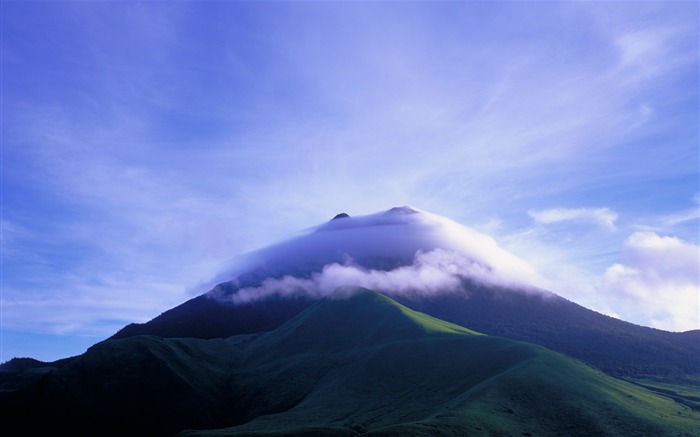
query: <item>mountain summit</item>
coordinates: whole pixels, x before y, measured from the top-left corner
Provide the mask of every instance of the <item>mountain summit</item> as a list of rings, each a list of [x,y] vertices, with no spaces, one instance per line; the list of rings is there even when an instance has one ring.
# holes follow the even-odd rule
[[[399,206],[373,214],[356,216],[340,213],[329,221],[310,229],[308,233],[249,254],[241,263],[219,275],[210,286],[225,284],[211,291],[210,296],[222,300],[232,299],[234,304],[242,300],[245,293],[248,299],[258,299],[271,294],[283,294],[292,287],[296,293],[319,297],[333,292],[337,287],[354,285],[380,288],[386,293],[400,293],[404,288],[445,289],[449,283],[456,284],[457,279],[464,277],[490,283],[515,283],[522,286],[541,285],[545,282],[527,262],[498,246],[494,239],[444,217],[409,206]],[[284,278],[315,279],[315,283],[282,281],[275,291],[270,279]],[[266,281],[264,290],[238,292],[241,288],[260,287]],[[389,272],[387,276],[370,272]],[[411,281],[411,286],[404,286],[405,281]]]

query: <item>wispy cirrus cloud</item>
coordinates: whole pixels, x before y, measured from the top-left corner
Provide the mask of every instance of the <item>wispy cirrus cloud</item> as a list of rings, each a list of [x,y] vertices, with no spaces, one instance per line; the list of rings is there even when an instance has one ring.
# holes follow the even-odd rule
[[[550,224],[570,221],[591,223],[610,230],[615,230],[615,223],[619,217],[617,213],[608,208],[552,208],[554,209],[536,210],[532,210],[528,211],[528,215],[537,223],[542,224]]]

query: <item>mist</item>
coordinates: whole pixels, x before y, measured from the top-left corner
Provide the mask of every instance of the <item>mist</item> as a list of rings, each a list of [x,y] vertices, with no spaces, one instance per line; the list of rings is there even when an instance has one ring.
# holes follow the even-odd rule
[[[515,285],[521,288],[533,288],[544,284],[543,278],[525,261],[499,247],[494,239],[443,217],[410,207],[404,206],[369,215],[354,217],[340,215],[326,223],[311,229],[307,234],[251,254],[245,262],[217,277],[229,287],[215,286],[207,295],[222,301],[240,304],[275,296],[286,297],[303,296],[317,298],[332,294],[338,288],[348,286],[360,286],[396,296],[424,296],[457,291],[465,279],[496,285]]]

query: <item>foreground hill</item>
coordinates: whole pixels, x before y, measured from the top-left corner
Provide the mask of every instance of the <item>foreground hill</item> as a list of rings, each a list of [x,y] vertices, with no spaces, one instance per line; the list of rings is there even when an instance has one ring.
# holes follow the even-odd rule
[[[700,414],[668,398],[608,376],[577,361],[535,345],[483,335],[409,309],[380,294],[364,290],[348,291],[320,300],[278,328],[268,333],[211,340],[138,336],[102,342],[59,368],[34,369],[20,373],[0,386],[3,433],[21,428],[23,434],[68,432],[77,435],[116,433],[131,435],[251,435],[510,435],[697,435],[700,430]]]

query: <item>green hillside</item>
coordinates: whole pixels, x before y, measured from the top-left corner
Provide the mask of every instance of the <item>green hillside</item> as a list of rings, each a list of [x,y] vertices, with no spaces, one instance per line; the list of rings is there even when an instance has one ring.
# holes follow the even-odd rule
[[[22,429],[24,434],[70,432],[74,435],[96,435],[106,430],[127,435],[175,435],[187,436],[258,435],[531,435],[574,436],[617,435],[692,436],[700,434],[700,413],[662,394],[611,377],[560,354],[535,345],[480,334],[408,309],[381,294],[364,290],[347,291],[319,301],[287,323],[270,333],[232,337],[226,340],[167,339],[151,336],[138,336],[100,343],[61,368],[41,370],[33,379],[21,374],[0,386],[3,436],[9,429]],[[41,421],[25,421],[26,414],[42,417]]]
[[[272,407],[247,423],[224,430],[182,433],[186,435],[243,435],[308,434],[351,435],[362,433],[377,435],[461,435],[482,433],[486,435],[693,435],[700,431],[700,414],[669,399],[605,375],[576,361],[534,345],[481,335],[411,310],[376,292],[359,293],[348,300],[323,300],[289,323],[261,338],[252,347],[248,363],[263,373],[252,378],[269,378],[265,391],[254,393],[257,401]],[[273,405],[286,404],[294,406],[276,411]],[[276,361],[275,351],[285,351]]]
[[[381,345],[396,341],[412,341],[430,334],[455,334],[480,335],[475,332],[412,310],[381,294],[362,289],[341,289],[333,296],[323,299],[301,314],[284,325],[261,338],[251,347],[251,355],[256,356],[267,350],[274,353],[296,353],[303,350],[307,352],[316,351],[320,352],[349,351],[374,345]]]

